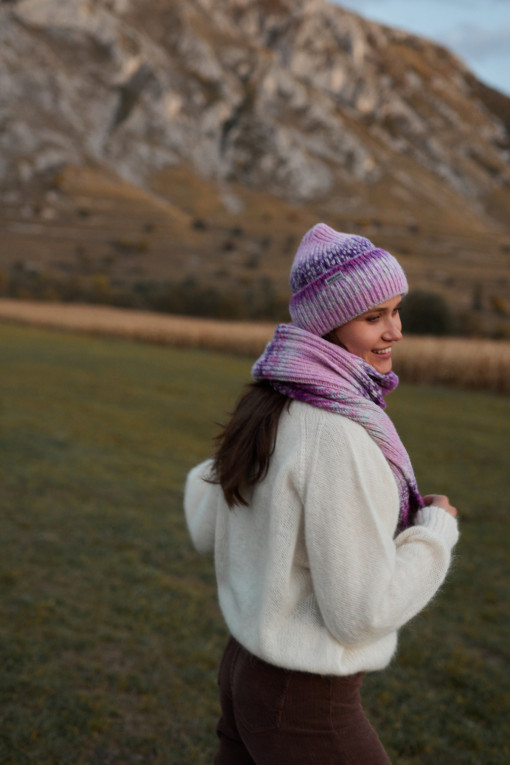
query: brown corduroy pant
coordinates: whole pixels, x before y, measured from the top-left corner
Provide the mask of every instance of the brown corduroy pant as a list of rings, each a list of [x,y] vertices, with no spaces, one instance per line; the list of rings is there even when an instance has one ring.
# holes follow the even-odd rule
[[[343,677],[327,676],[282,669],[260,660],[247,651],[234,639],[230,637],[220,664],[219,677],[221,716],[217,728],[219,746],[213,765],[391,765],[382,745],[362,709],[360,695],[363,673]]]

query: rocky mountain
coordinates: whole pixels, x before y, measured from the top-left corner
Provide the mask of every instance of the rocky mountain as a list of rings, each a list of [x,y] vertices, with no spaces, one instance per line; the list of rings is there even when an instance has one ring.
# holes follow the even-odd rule
[[[509,299],[510,99],[483,85],[449,51],[420,38],[373,23],[322,0],[76,0],[5,0],[0,3],[0,175],[5,249],[0,258],[6,272],[30,270],[101,277],[111,285],[189,277],[235,284],[257,277],[272,280],[280,292],[294,242],[319,216],[340,227],[352,226],[398,251],[421,282],[448,292],[457,285],[464,309],[473,305],[477,279],[485,284],[486,301],[499,298],[501,316]]]

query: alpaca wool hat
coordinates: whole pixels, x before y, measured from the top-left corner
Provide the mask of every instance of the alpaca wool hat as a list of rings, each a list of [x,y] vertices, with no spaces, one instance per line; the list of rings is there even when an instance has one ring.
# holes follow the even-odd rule
[[[398,295],[406,294],[408,290],[407,280],[401,266],[389,252],[377,248],[367,239],[361,236],[338,232],[323,223],[318,223],[305,234],[296,253],[290,273],[290,283],[292,294],[289,307],[293,324],[314,334],[322,336],[368,310]]]

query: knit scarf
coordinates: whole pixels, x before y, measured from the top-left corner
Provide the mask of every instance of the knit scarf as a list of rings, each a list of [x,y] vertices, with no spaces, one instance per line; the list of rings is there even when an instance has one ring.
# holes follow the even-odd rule
[[[417,485],[410,459],[391,420],[385,412],[386,404],[384,396],[398,386],[398,377],[392,372],[383,375],[361,358],[326,340],[292,324],[280,324],[276,329],[273,339],[251,369],[255,381],[266,380],[278,391],[292,398],[346,417],[362,425],[381,449],[395,477],[399,491],[400,507],[399,530],[412,525],[413,515],[423,504]]]

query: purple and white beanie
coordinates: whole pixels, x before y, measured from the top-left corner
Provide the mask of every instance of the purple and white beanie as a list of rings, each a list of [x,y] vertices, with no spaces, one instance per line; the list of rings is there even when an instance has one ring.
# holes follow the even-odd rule
[[[319,336],[323,336],[373,307],[394,297],[408,293],[408,285],[404,272],[395,258],[387,251],[377,248],[367,239],[361,236],[338,232],[323,223],[318,223],[304,235],[295,256],[290,275],[290,284],[292,292],[289,308],[293,324]]]

